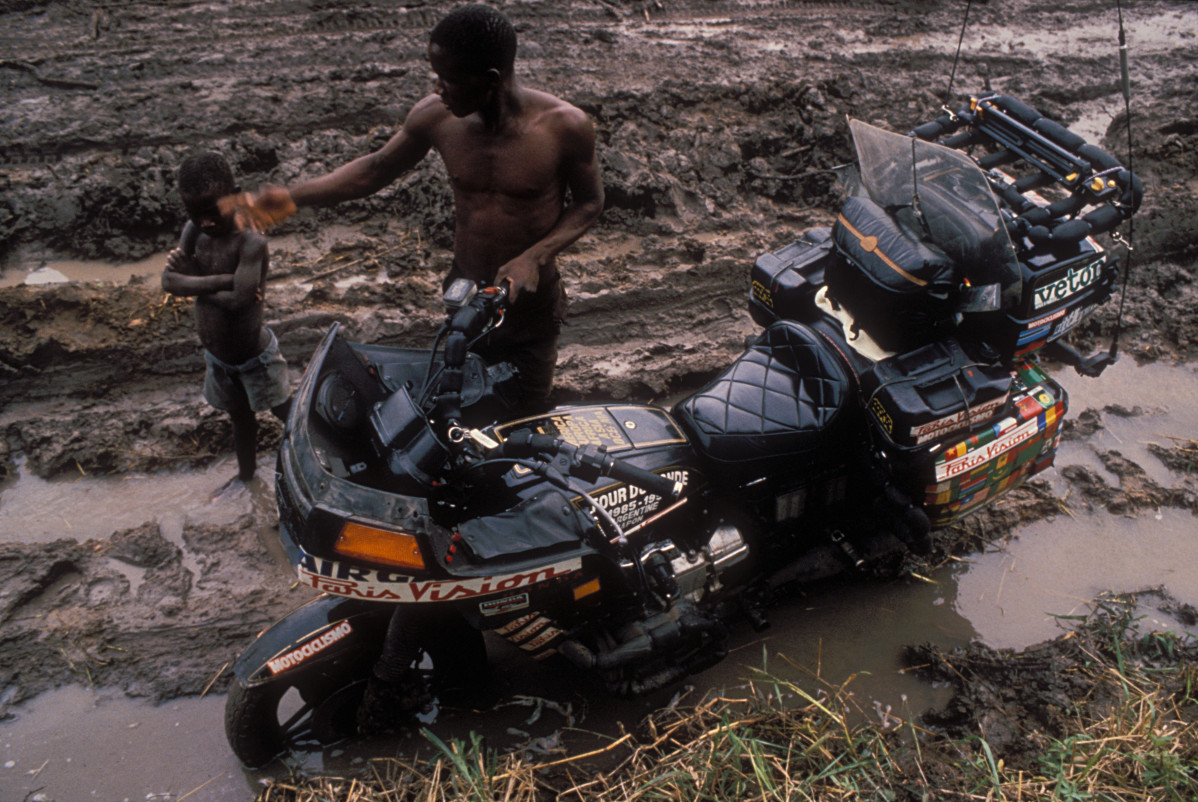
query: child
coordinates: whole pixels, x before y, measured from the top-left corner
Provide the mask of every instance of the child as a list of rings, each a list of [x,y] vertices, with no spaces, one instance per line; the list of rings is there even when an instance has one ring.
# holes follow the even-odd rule
[[[211,406],[230,413],[239,473],[218,491],[217,496],[236,483],[246,484],[255,476],[257,425],[255,413],[268,409],[285,422],[292,402],[286,362],[280,353],[274,333],[263,326],[264,289],[268,268],[266,237],[252,231],[240,231],[231,214],[221,214],[216,201],[221,197],[237,191],[230,166],[219,154],[201,151],[188,156],[178,170],[178,189],[189,218],[178,247],[170,252],[162,279],[163,290],[176,296],[194,296],[198,332],[207,365],[204,394]]]

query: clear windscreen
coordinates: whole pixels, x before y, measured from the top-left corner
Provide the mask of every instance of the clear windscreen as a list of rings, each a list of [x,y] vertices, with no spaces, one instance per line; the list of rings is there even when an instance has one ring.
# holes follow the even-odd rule
[[[858,159],[860,183],[870,198],[893,215],[906,209],[922,229],[926,239],[936,245],[959,265],[970,285],[960,307],[962,311],[984,311],[1017,305],[1021,292],[1021,275],[1016,254],[987,180],[976,164],[965,153],[908,136],[892,133],[857,120],[849,120]]]

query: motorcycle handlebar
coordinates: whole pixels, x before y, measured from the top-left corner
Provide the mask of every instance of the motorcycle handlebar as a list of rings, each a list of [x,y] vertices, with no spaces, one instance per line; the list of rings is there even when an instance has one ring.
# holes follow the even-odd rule
[[[503,444],[503,454],[513,457],[530,457],[542,454],[561,454],[568,457],[580,478],[596,478],[602,475],[636,486],[648,492],[673,500],[681,495],[683,488],[679,482],[633,465],[609,454],[603,449],[593,446],[574,446],[554,436],[523,431],[516,431]]]
[[[676,499],[681,495],[682,489],[681,483],[667,477],[637,467],[613,457],[607,456],[610,466],[606,474],[613,478],[636,486],[647,491],[672,500]]]

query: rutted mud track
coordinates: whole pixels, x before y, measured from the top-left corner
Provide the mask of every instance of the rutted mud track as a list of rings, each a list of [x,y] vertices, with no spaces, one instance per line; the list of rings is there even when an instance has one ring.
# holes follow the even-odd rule
[[[846,114],[903,131],[939,113],[962,23],[960,4],[930,2],[822,3],[604,0],[552,3],[515,1],[503,5],[522,35],[520,77],[583,107],[596,120],[608,205],[601,222],[562,262],[572,303],[559,370],[558,399],[660,397],[709,375],[732,360],[753,328],[745,310],[748,268],[756,254],[783,246],[809,225],[827,224],[836,203],[836,167],[851,160]],[[45,3],[9,0],[0,37],[0,258],[6,266],[61,256],[129,262],[169,248],[182,223],[171,176],[183,153],[197,145],[225,152],[246,189],[316,174],[381,145],[431,83],[423,57],[428,28],[452,3],[436,2]],[[181,536],[194,565],[152,524],[86,543],[0,544],[0,705],[15,704],[55,684],[84,681],[157,698],[198,693],[261,625],[290,605],[248,519],[215,531],[193,524]],[[206,464],[229,449],[227,423],[198,399],[202,368],[189,305],[166,300],[154,280],[120,286],[21,287],[0,292],[0,470],[12,472],[16,453],[41,477],[72,471],[125,473]],[[420,347],[431,338],[451,233],[450,198],[439,161],[433,159],[374,198],[296,217],[276,233],[267,313],[289,361],[299,369],[330,322],[341,321],[356,339]],[[1198,34],[1192,2],[1149,0],[1124,11],[1131,47],[1134,166],[1150,192],[1135,225],[1136,253],[1124,319],[1123,353],[1138,360],[1195,359],[1194,251],[1198,240]],[[956,99],[987,86],[1017,96],[1122,157],[1127,152],[1113,2],[993,0],[973,6],[954,85]],[[1112,457],[1118,488],[1084,468],[1067,477],[1094,503],[1128,512],[1161,505],[1196,508],[1192,478],[1166,488]],[[1033,486],[978,527],[957,531],[957,547],[969,548],[1020,521],[1055,514],[1060,506]],[[1105,348],[1119,304],[1111,303],[1088,322],[1077,341]],[[135,591],[112,560],[147,572]],[[278,430],[264,427],[263,446],[272,446]]]

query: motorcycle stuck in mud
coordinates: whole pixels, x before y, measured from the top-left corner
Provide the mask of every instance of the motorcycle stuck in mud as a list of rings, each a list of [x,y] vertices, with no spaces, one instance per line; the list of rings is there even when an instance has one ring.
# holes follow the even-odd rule
[[[505,291],[459,280],[446,291],[446,323],[429,351],[348,342],[334,324],[318,346],[300,383],[279,455],[276,485],[282,539],[301,580],[323,594],[261,633],[237,661],[226,712],[226,733],[236,755],[247,766],[261,766],[286,749],[401,724],[434,699],[470,691],[485,670],[484,631],[506,638],[534,660],[552,659],[593,674],[612,693],[634,695],[661,688],[724,658],[729,626],[741,618],[763,629],[767,604],[795,585],[930,548],[933,530],[985,505],[1053,464],[1067,393],[1036,361],[1043,352],[1096,376],[1114,353],[1084,358],[1060,339],[1110,296],[1119,270],[1093,236],[1114,230],[1141,204],[1141,182],[1113,157],[1011,97],[986,96],[901,136],[852,120],[860,174],[833,227],[810,230],[797,242],[757,258],[751,270],[750,312],[763,329],[723,373],[669,409],[629,402],[571,406],[513,419],[515,376],[508,364],[483,364],[470,345],[503,321]]]

